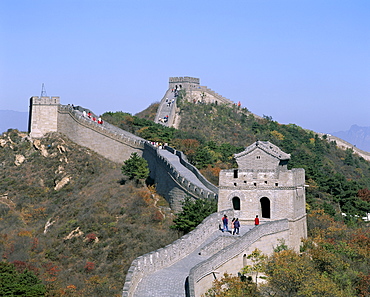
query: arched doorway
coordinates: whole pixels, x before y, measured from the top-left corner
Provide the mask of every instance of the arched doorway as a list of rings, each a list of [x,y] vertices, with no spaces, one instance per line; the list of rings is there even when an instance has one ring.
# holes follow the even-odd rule
[[[240,210],[240,198],[238,197],[233,197],[232,199],[233,209],[236,210]]]
[[[266,197],[262,197],[260,200],[261,211],[262,213],[262,218],[271,218],[270,204],[270,200]]]

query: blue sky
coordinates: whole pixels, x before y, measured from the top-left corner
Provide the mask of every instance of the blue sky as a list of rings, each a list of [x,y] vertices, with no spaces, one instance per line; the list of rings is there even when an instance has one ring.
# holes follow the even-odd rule
[[[258,115],[266,115],[281,123],[292,123],[319,132],[332,132],[349,129],[351,125],[370,126],[370,1],[366,0],[285,0],[176,1],[108,0],[1,0],[0,8],[0,110],[28,111],[29,97],[40,95],[43,82],[48,96],[60,96],[62,103],[86,106],[98,114],[107,111],[124,111],[134,114],[162,98],[168,86],[168,77],[173,76],[190,76],[200,78],[201,84],[236,102],[241,101],[242,105]]]

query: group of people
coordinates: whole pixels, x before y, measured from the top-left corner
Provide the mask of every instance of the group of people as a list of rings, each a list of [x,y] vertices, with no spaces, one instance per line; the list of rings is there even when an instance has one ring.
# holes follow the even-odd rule
[[[167,115],[162,118],[159,118],[159,121],[163,123],[166,123],[168,121],[168,117],[170,116]]]
[[[155,142],[151,142],[149,143],[155,147],[159,148],[160,149],[165,148],[163,147],[168,146],[168,143]]]
[[[174,104],[175,99],[174,98],[171,100],[167,98],[166,99],[166,103],[169,108],[173,102]]]
[[[223,231],[221,232],[229,232],[233,234],[234,235],[239,235],[240,227],[240,221],[237,219],[239,218],[233,218],[231,222],[231,230],[229,230],[228,225],[228,220],[229,222],[227,215],[225,214],[222,219],[223,227],[221,230]],[[255,226],[259,225],[259,219],[257,214],[254,220]]]
[[[87,114],[85,110],[83,110],[83,116],[88,118],[95,122],[97,122],[97,123],[102,125],[103,123],[103,121],[100,116],[97,118],[89,111]]]
[[[174,97],[177,97],[180,89],[181,89],[181,85],[179,89],[178,88],[177,84],[174,89],[173,87],[171,91],[172,92],[174,93]]]

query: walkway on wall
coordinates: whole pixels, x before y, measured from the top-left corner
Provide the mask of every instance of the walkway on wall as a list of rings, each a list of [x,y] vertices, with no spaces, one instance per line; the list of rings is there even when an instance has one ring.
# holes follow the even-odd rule
[[[164,269],[158,271],[143,278],[139,284],[133,297],[186,297],[185,283],[191,269],[196,265],[206,260],[213,255],[204,256],[199,254],[203,247],[221,236],[229,236],[239,238],[250,230],[253,226],[241,226],[241,231],[239,236],[235,235],[234,236],[228,233],[224,233],[218,230],[212,233],[210,237],[200,246],[193,252],[174,264]]]
[[[207,191],[213,191],[207,187],[198,179],[196,175],[187,168],[180,163],[180,160],[178,156],[164,149],[161,149],[158,151],[160,155],[167,159],[181,176],[185,178],[190,182],[200,188]]]
[[[172,90],[167,90],[165,97],[161,100],[155,120],[156,123],[159,123],[165,126],[171,126],[171,120],[174,112],[176,96],[175,98],[174,94],[175,93],[170,91]],[[164,122],[159,120],[160,119],[165,119],[163,118],[168,117],[168,121]]]

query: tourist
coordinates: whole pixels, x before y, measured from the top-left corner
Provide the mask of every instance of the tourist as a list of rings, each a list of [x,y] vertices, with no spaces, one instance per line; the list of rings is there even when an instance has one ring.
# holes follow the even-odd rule
[[[83,112],[83,117],[87,117],[86,111],[84,109]]]
[[[231,222],[231,233],[235,232],[234,231],[234,226],[235,218],[233,218]]]
[[[236,220],[235,219],[233,226],[234,224],[234,228],[233,235],[237,234],[238,235],[239,235],[240,223],[237,217]]]
[[[224,233],[225,229],[228,233],[229,232],[228,227],[228,219],[226,214],[225,214],[222,219],[223,224],[223,228],[222,230]]]
[[[255,226],[259,225],[259,219],[257,214],[256,217],[254,221],[255,221]]]

